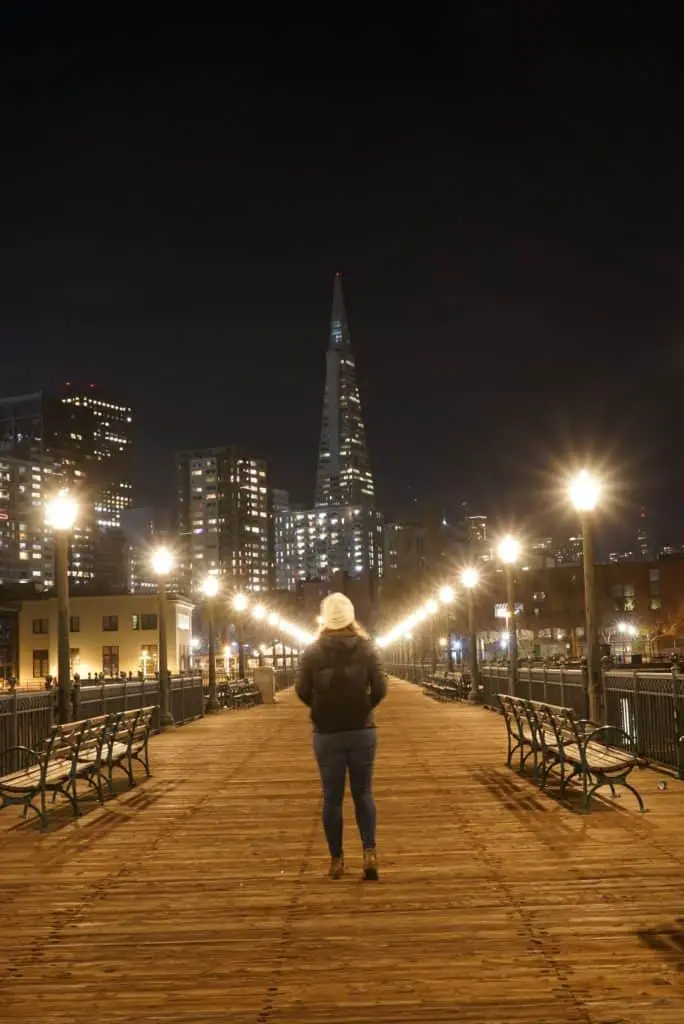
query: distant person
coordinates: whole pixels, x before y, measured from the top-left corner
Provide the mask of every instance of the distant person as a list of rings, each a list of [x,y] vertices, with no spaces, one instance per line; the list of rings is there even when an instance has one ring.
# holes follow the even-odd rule
[[[310,708],[314,731],[313,744],[323,787],[323,824],[331,858],[329,877],[339,879],[344,871],[342,808],[348,770],[357,824],[363,848],[363,871],[366,880],[378,880],[376,847],[376,810],[372,792],[372,776],[377,743],[373,710],[386,696],[386,679],[374,646],[356,621],[353,603],[344,594],[332,593],[321,604],[322,627],[318,639],[305,650],[300,662],[300,675],[295,687],[298,697]]]

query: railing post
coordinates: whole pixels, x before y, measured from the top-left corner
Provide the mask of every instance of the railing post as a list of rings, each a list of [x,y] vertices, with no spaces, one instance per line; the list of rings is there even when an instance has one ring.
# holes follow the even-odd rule
[[[545,660],[543,667],[543,699],[545,704],[549,703],[548,700],[548,666]]]
[[[559,688],[560,692],[559,697],[561,707],[565,707],[565,697],[564,674],[563,667],[561,664],[559,667]]]
[[[582,659],[581,670],[583,686],[583,694],[584,702],[583,717],[588,720],[589,717],[590,699],[589,690],[590,682],[589,671],[586,659]]]
[[[81,713],[80,702],[80,692],[81,686],[80,679],[75,678],[73,684],[71,693],[73,713],[72,711],[72,719],[79,722]]]
[[[181,674],[180,681],[180,694],[181,722],[185,723],[185,701],[184,680]]]
[[[634,727],[635,737],[640,743],[641,732],[639,692],[639,674],[635,669],[634,674],[634,688],[633,709]],[[606,693],[606,681],[604,675],[603,684],[604,701],[608,704],[605,697]],[[607,717],[607,707],[605,717]]]
[[[123,679],[123,697],[124,711],[128,711],[128,696],[127,679]]]
[[[681,713],[681,707],[682,695],[680,679],[678,671],[678,664],[675,660],[672,667],[674,714],[675,739],[676,743],[677,772],[680,779],[684,779],[684,718]]]
[[[9,737],[11,747],[18,747],[18,702],[16,688],[11,691],[10,702]],[[17,770],[19,762],[18,759],[18,752],[14,750],[10,762],[7,766],[7,771],[10,772]]]

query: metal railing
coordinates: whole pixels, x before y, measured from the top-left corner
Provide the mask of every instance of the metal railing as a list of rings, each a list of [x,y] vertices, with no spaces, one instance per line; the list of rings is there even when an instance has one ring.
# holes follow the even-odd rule
[[[52,689],[48,691],[27,693],[17,690],[0,696],[0,758],[8,748],[19,745],[39,749],[57,718],[57,690]],[[159,728],[160,685],[156,679],[146,681],[114,679],[99,681],[95,684],[76,684],[72,689],[73,718],[92,718],[102,715],[153,705],[157,708],[153,720],[153,729]],[[170,681],[171,710],[175,722],[180,725],[198,718],[204,714],[204,693],[201,676],[173,676]]]
[[[639,753],[651,762],[676,769],[680,778],[684,779],[684,675],[677,672],[675,666],[671,672],[640,671],[623,669],[609,669],[601,671],[601,690],[602,724],[619,727],[635,739]],[[582,718],[588,718],[588,697],[586,668],[577,668],[519,665],[515,696],[569,708]],[[486,706],[499,711],[497,693],[509,693],[509,670],[506,664],[484,662],[478,666],[478,689],[480,701]],[[391,672],[411,682],[421,683],[433,677],[431,664],[390,665]],[[439,669],[436,676],[444,675]]]
[[[672,767],[684,778],[684,746],[681,741],[684,731],[684,677],[673,672],[663,673],[615,670],[601,672],[601,699],[603,724],[620,727],[634,738],[639,752],[651,762]],[[574,669],[519,666],[516,696],[572,708],[579,717],[588,718],[586,669]],[[479,668],[480,693],[483,704],[499,710],[496,693],[508,691],[508,666],[483,664]]]
[[[572,708],[577,715],[583,718],[587,718],[587,706],[585,678],[581,669],[536,667],[520,665],[518,671],[517,696],[554,705]],[[497,693],[508,692],[509,671],[507,664],[485,664],[478,666],[479,687],[482,701],[485,705],[499,710]]]
[[[0,696],[0,764],[4,752],[12,747],[23,746],[35,749],[41,745],[56,720],[56,693],[54,690],[37,693],[21,693],[14,691]]]

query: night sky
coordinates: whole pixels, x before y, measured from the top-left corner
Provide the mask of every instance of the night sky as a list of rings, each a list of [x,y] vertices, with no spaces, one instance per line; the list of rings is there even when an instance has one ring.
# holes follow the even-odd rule
[[[172,504],[174,450],[236,441],[268,459],[273,483],[312,501],[333,274],[342,271],[374,471],[382,507],[395,512],[417,496],[448,509],[467,499],[474,510],[533,517],[548,507],[549,469],[587,454],[613,467],[626,501],[644,502],[666,538],[684,542],[682,467],[684,337],[683,82],[676,25],[656,16],[667,5],[600,4],[602,22],[581,5],[469,3],[451,20],[388,19],[356,21],[346,7],[325,7],[329,22],[299,21],[296,4],[277,17],[194,26],[174,19],[102,23],[101,9],[76,22],[42,20],[30,4],[0,18],[1,153],[0,178],[0,393],[56,386],[62,381],[95,382],[134,405],[138,424],[136,482],[139,501]]]

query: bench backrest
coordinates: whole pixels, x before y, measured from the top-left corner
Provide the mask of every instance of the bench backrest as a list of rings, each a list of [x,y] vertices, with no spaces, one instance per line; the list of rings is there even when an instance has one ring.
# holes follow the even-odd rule
[[[518,736],[522,736],[523,722],[526,718],[525,703],[524,699],[501,693],[496,696],[502,708],[508,729],[514,732]]]
[[[106,740],[110,717],[106,715],[87,720],[82,720],[53,726],[45,745],[45,765],[57,761],[70,761],[74,767],[80,760],[91,759],[95,762],[100,757],[103,744]]]
[[[130,733],[132,743],[136,745],[143,741],[146,741],[149,736],[151,730],[153,717],[156,709],[153,705],[140,709]]]

